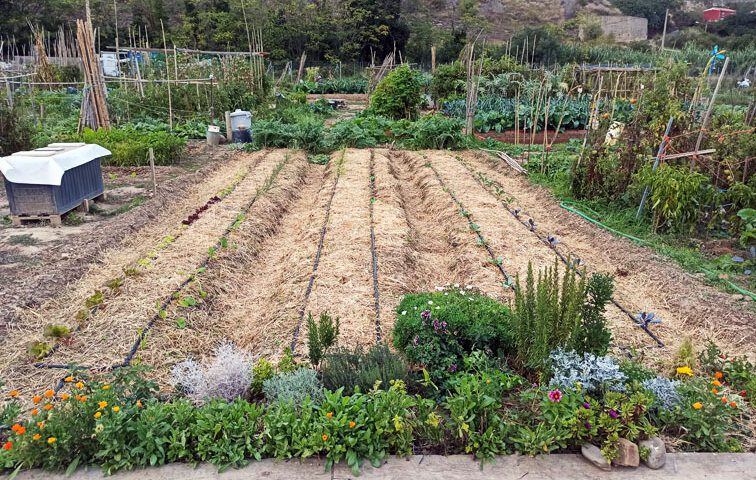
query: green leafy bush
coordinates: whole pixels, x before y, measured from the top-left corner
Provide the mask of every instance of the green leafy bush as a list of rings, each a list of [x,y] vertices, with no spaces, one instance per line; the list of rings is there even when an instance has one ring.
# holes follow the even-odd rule
[[[24,118],[19,108],[10,109],[4,101],[0,101],[0,156],[6,156],[16,152],[30,149],[32,145],[32,136],[33,132],[31,123]]]
[[[463,358],[474,350],[482,350],[493,356],[506,355],[512,351],[512,313],[508,307],[494,300],[464,288],[447,287],[446,291],[405,295],[397,308],[397,320],[394,327],[393,336],[394,346],[407,357],[410,362],[425,366],[434,382],[444,382],[456,371],[462,367]]]
[[[391,351],[387,345],[381,343],[373,346],[366,352],[359,345],[353,352],[345,349],[326,354],[321,365],[321,378],[326,389],[333,390],[343,388],[345,393],[351,394],[356,391],[367,392],[378,382],[382,387],[387,388],[391,380],[400,380],[406,382],[409,376],[408,366],[403,358]]]
[[[178,162],[183,154],[186,144],[186,140],[168,133],[159,131],[144,133],[131,128],[114,128],[109,130],[101,129],[94,131],[86,128],[82,134],[80,140],[86,143],[98,144],[111,151],[112,155],[103,161],[103,165],[122,166],[130,166],[149,165],[148,153],[150,146],[154,151],[156,165],[170,165]]]
[[[323,396],[323,387],[314,370],[306,368],[300,368],[290,372],[282,372],[263,382],[263,391],[267,400],[271,402],[291,402],[296,405],[301,405],[308,398],[315,402],[319,402]]]
[[[421,85],[418,73],[412,70],[407,65],[403,65],[391,72],[377,85],[370,102],[370,109],[379,115],[395,119],[405,119],[414,120],[417,116],[418,109],[423,102]]]
[[[393,133],[400,141],[403,147],[414,149],[455,149],[459,148],[463,145],[467,138],[463,133],[463,122],[457,119],[449,118],[439,114],[425,115],[416,121],[411,123],[404,129],[396,128],[400,125],[395,125],[393,129]]]
[[[339,333],[340,319],[337,317],[332,317],[326,312],[321,313],[317,322],[310,312],[307,318],[308,340],[308,349],[310,361],[315,368],[320,364],[322,357],[336,344]]]
[[[319,81],[321,82],[307,81],[303,81],[295,86],[295,91],[300,92],[304,92],[312,94],[350,93],[366,93],[368,84],[367,79],[359,78],[329,79]]]

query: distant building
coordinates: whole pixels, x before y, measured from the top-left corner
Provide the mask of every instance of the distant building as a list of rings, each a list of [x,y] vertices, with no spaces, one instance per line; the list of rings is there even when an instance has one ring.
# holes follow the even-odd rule
[[[719,21],[725,18],[736,14],[736,11],[732,9],[721,7],[714,7],[708,9],[703,12],[703,18],[705,22],[710,22]]]
[[[647,18],[628,16],[600,16],[601,28],[604,34],[612,35],[617,42],[627,42],[642,41],[647,39],[648,23]]]

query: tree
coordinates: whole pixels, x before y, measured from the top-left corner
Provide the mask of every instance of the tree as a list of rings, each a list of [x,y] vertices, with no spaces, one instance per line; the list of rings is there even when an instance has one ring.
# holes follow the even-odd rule
[[[623,14],[632,16],[643,17],[648,20],[648,27],[651,32],[659,32],[663,29],[666,12],[668,8],[672,12],[679,9],[683,6],[683,0],[612,0],[612,2]]]

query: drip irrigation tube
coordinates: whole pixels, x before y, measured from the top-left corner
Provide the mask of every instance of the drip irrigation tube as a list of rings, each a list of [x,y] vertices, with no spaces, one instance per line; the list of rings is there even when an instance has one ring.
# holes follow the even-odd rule
[[[480,242],[486,249],[491,259],[505,279],[504,288],[510,288],[512,285],[512,280],[510,276],[503,267],[497,260],[494,252],[479,230],[473,229],[474,224],[472,220],[472,215],[466,210],[461,202],[457,198],[450,188],[447,187],[439,173],[429,160],[426,165],[433,171],[441,187],[449,194],[460,210],[466,213],[465,216],[471,229],[475,232]]]
[[[549,240],[541,235],[524,220],[520,218],[518,213],[511,208],[508,203],[496,197],[501,204],[516,220],[530,231],[543,243],[550,248],[561,261],[569,267],[570,264],[563,254],[557,250],[556,245],[552,244]],[[636,317],[616,300],[613,296],[609,301],[619,309],[656,342],[659,347],[664,347],[664,343],[646,326],[638,324]],[[481,173],[475,174],[475,171],[462,160],[458,159],[472,175],[479,184],[490,194],[495,196],[487,187],[481,177]],[[503,191],[502,185],[493,180],[487,180]],[[582,273],[576,267],[575,272],[582,277]],[[528,216],[533,220],[532,216]]]
[[[628,234],[612,228],[591,217],[574,207],[575,202],[561,201],[559,205],[564,209],[576,214],[590,222],[599,226],[619,236],[627,238],[645,246],[653,248],[654,246],[652,243],[640,238]],[[747,296],[756,301],[756,293],[746,290],[731,282],[725,279],[719,279],[731,288],[743,295]],[[698,270],[702,273],[712,276],[716,276],[716,273],[710,270],[698,266]],[[598,213],[589,208],[583,207],[591,211],[598,216]]]
[[[374,169],[375,157],[375,152],[371,148],[370,155],[369,174],[370,194],[369,211],[371,244],[372,262],[373,290],[376,320],[375,318],[376,342],[380,344],[382,337],[381,333],[380,312],[379,290],[378,279],[378,264],[374,225],[374,202],[377,200]]]
[[[328,202],[325,215],[324,222],[321,229],[319,243],[318,245],[311,275],[309,279],[302,306],[299,312],[299,317],[292,336],[290,347],[292,354],[294,353],[297,345],[299,335],[304,318],[305,312],[313,287],[315,281],[327,230],[328,223],[330,216],[332,202],[335,195],[340,176],[337,166],[336,172],[336,176]]]

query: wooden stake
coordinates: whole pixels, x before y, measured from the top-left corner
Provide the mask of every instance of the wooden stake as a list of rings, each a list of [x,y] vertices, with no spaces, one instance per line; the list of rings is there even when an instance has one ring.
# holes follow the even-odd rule
[[[169,119],[169,127],[172,132],[173,129],[172,101],[170,78],[168,62],[167,45],[165,34],[164,27],[162,19],[160,21],[164,49],[165,55],[166,70],[166,74],[168,93]]]
[[[436,69],[436,46],[432,46],[431,49],[431,70],[435,75]]]
[[[714,90],[711,97],[703,119],[700,131],[695,146],[694,151],[699,151],[703,138],[704,132],[708,125],[715,101],[716,97],[718,93],[730,60],[730,56],[727,56],[719,76]],[[690,161],[690,170],[693,171],[697,159],[693,156]]]
[[[153,185],[153,193],[156,193],[157,189],[155,163],[154,151],[152,147],[150,147],[149,150],[149,159],[151,170]]]
[[[306,52],[304,51],[303,50],[300,60],[299,66],[296,83],[299,84],[302,78],[304,71],[306,59]]]
[[[232,130],[230,112],[226,110],[225,114],[226,134],[227,143],[231,143],[232,141]]]
[[[661,41],[661,46],[660,50],[664,51],[665,45],[665,41],[667,29],[669,14],[669,8],[667,8],[665,14],[665,20],[664,22],[663,33]]]

